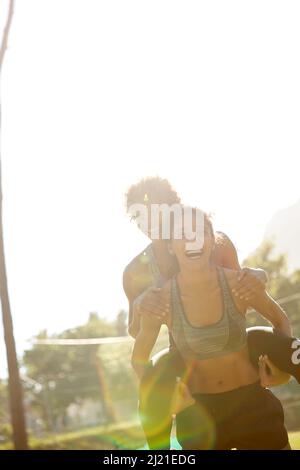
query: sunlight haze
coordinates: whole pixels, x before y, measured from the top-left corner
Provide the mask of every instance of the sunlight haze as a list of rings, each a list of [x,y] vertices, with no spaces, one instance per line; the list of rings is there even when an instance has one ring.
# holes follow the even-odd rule
[[[256,1],[248,2],[150,1],[18,0],[2,76],[2,136],[4,228],[8,280],[18,352],[29,346],[25,341],[45,328],[52,333],[84,323],[92,311],[112,320],[127,303],[122,288],[122,272],[125,265],[149,242],[126,217],[124,199],[125,190],[144,176],[157,174],[169,179],[185,203],[195,205],[214,214],[215,228],[224,231],[236,245],[241,261],[260,244],[267,224],[274,212],[293,204],[300,198],[299,183],[300,121],[299,2]],[[1,330],[1,375],[5,374],[6,362]]]

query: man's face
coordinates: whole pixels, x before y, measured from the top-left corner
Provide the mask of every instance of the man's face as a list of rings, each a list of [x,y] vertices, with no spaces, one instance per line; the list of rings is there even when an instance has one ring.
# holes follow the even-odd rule
[[[134,220],[141,231],[153,241],[156,240],[170,240],[171,236],[171,231],[170,206],[166,205],[153,204],[149,205],[143,204],[136,204],[130,208],[131,214],[132,212],[131,220]],[[179,204],[177,210],[181,210]]]
[[[146,208],[143,214],[133,215],[131,218],[131,220],[136,222],[138,228],[149,238],[153,241],[162,238],[162,218],[161,213],[155,221],[151,216],[151,207],[145,206]]]
[[[173,239],[177,239],[184,240],[185,245],[185,249],[190,255],[193,251],[193,257],[200,253],[198,251],[203,249],[204,237],[205,215],[200,209],[183,206],[179,204],[168,205],[166,204],[136,204],[131,207],[132,219],[134,219],[139,229],[152,240],[165,240],[169,241]]]

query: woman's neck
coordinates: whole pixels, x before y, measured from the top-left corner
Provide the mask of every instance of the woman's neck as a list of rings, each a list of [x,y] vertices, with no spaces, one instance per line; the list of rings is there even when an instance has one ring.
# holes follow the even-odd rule
[[[213,262],[209,261],[208,263],[198,265],[196,270],[186,269],[180,268],[180,272],[178,274],[177,278],[180,283],[182,287],[186,287],[189,289],[197,290],[202,289],[209,286],[215,280],[216,276],[216,266]]]

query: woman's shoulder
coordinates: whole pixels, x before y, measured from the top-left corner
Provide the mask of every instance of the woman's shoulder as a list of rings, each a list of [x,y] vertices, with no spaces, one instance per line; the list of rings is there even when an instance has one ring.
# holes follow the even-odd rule
[[[247,310],[247,305],[246,301],[239,297],[240,296],[235,295],[235,288],[238,287],[240,271],[227,268],[220,268],[218,269],[222,269],[223,272],[227,281],[228,286],[233,300],[236,307],[239,312],[245,314]]]

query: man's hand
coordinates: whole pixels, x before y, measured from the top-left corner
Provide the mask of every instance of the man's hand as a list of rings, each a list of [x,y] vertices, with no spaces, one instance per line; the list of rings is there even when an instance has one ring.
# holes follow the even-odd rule
[[[238,277],[238,283],[236,287],[232,291],[234,295],[242,300],[250,300],[256,296],[257,292],[265,290],[267,279],[266,273],[262,270],[251,269],[246,267],[242,269]]]
[[[279,386],[288,383],[290,379],[290,375],[282,371],[275,366],[266,355],[264,356],[260,356],[259,361],[259,373],[261,385],[265,388]]]
[[[170,283],[168,282],[162,287],[150,287],[144,292],[135,300],[133,304],[134,312],[138,315],[153,315],[157,317],[161,320],[167,317],[170,311]]]

